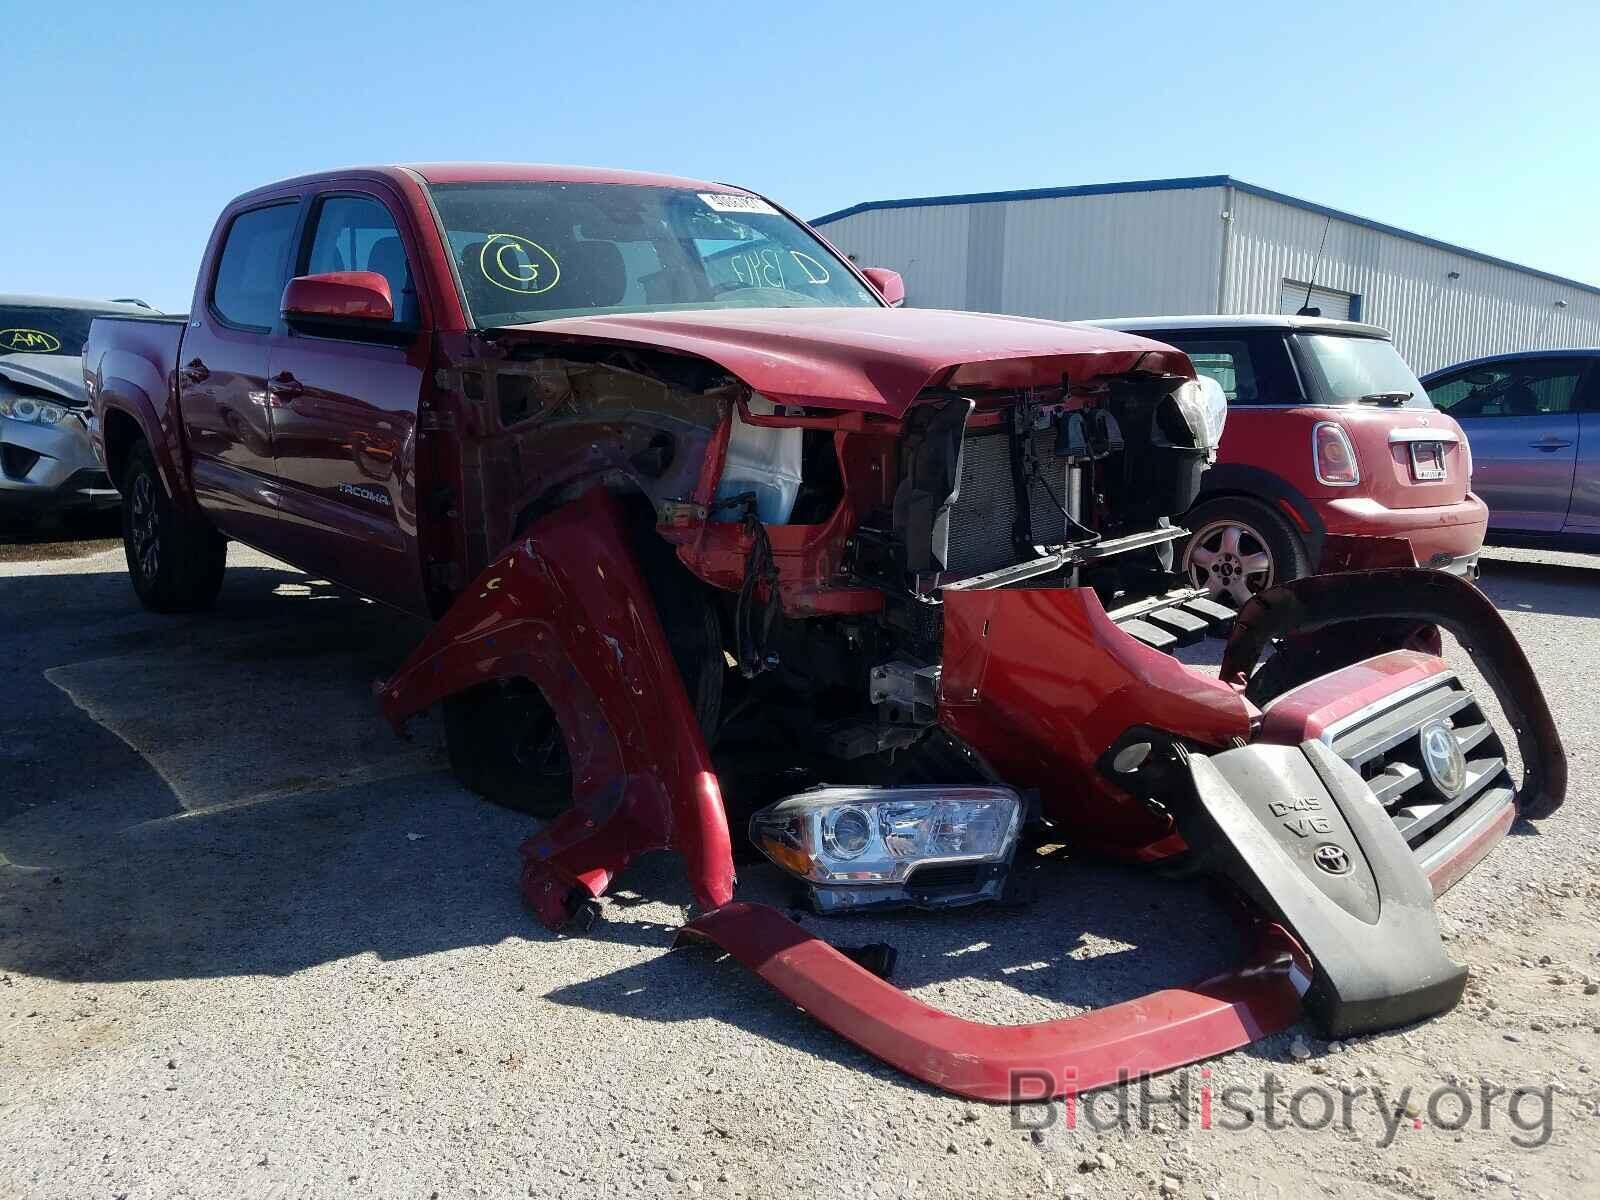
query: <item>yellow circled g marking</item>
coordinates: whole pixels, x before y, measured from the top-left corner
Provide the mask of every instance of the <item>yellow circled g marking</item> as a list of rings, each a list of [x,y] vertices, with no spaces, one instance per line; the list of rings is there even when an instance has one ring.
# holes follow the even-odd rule
[[[0,329],[0,350],[31,353],[53,354],[61,350],[61,342],[55,336],[43,331],[23,328]]]
[[[543,247],[530,239],[511,233],[496,233],[489,236],[480,252],[479,270],[490,283],[504,290],[525,295],[537,295],[547,292],[556,286],[560,279],[560,266],[555,257]]]

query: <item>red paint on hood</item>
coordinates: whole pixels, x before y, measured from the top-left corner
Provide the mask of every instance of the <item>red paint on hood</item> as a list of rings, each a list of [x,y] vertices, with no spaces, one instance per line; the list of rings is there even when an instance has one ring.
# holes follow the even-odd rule
[[[1159,342],[1099,328],[1029,318],[923,309],[857,308],[783,309],[718,309],[563,318],[510,328],[538,339],[650,346],[715,362],[763,395],[780,403],[813,405],[900,417],[923,389],[933,384],[976,389],[1058,386],[1064,373],[1075,383],[1134,369],[1193,376],[1184,354]]]

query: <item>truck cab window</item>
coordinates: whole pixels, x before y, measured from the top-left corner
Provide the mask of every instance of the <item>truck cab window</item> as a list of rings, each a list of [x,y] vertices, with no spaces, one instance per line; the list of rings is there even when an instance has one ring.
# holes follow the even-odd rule
[[[386,206],[373,198],[358,196],[332,196],[323,200],[318,208],[313,239],[303,273],[314,274],[348,271],[371,271],[388,280],[397,326],[412,326],[418,322],[418,310],[416,292],[399,231]]]
[[[298,203],[292,201],[246,211],[234,218],[226,237],[213,284],[211,303],[216,314],[226,323],[268,333],[279,319],[283,291],[287,283],[291,242],[297,219]]]

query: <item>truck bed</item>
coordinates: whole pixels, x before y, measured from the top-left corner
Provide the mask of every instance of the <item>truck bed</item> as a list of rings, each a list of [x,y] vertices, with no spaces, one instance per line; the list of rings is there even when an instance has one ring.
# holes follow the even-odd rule
[[[91,375],[119,365],[119,355],[132,355],[155,366],[163,377],[176,368],[183,331],[189,321],[186,314],[164,315],[125,315],[97,316],[91,324],[84,352],[85,371]],[[125,371],[117,370],[116,374],[125,375]]]

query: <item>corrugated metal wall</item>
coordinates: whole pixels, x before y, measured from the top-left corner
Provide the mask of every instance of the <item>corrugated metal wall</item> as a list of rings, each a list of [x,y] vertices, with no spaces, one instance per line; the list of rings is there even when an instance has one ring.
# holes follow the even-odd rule
[[[1204,188],[1006,202],[1005,270],[1001,312],[1066,320],[1215,310],[1222,235],[1220,189]]]
[[[1409,362],[1420,373],[1485,353],[1600,344],[1600,294],[1336,217],[1235,188],[1209,186],[871,209],[827,222],[819,231],[861,264],[897,268],[906,279],[909,305],[1010,313],[1059,319],[1217,312],[1220,285],[1223,312],[1277,312],[1284,279],[1308,280],[1326,227],[1327,242],[1317,284],[1360,296],[1361,319],[1389,327]],[[1233,212],[1226,271],[1222,259],[1224,209]]]
[[[1220,188],[1198,188],[1120,194],[875,209],[820,225],[823,235],[862,264],[896,268],[906,279],[909,305],[991,311],[1066,320],[1215,310],[1221,249]]]
[[[1235,189],[1232,209],[1234,216],[1225,304],[1228,312],[1275,312],[1284,279],[1309,280],[1325,227],[1328,239],[1316,283],[1361,296],[1361,319],[1389,328],[1407,360],[1419,374],[1483,354],[1573,346],[1600,345],[1600,295],[1534,275],[1332,217]]]
[[[968,239],[973,205],[943,205],[871,210],[816,227],[822,235],[862,266],[881,266],[899,271],[905,279],[909,306],[952,309],[966,309]]]

